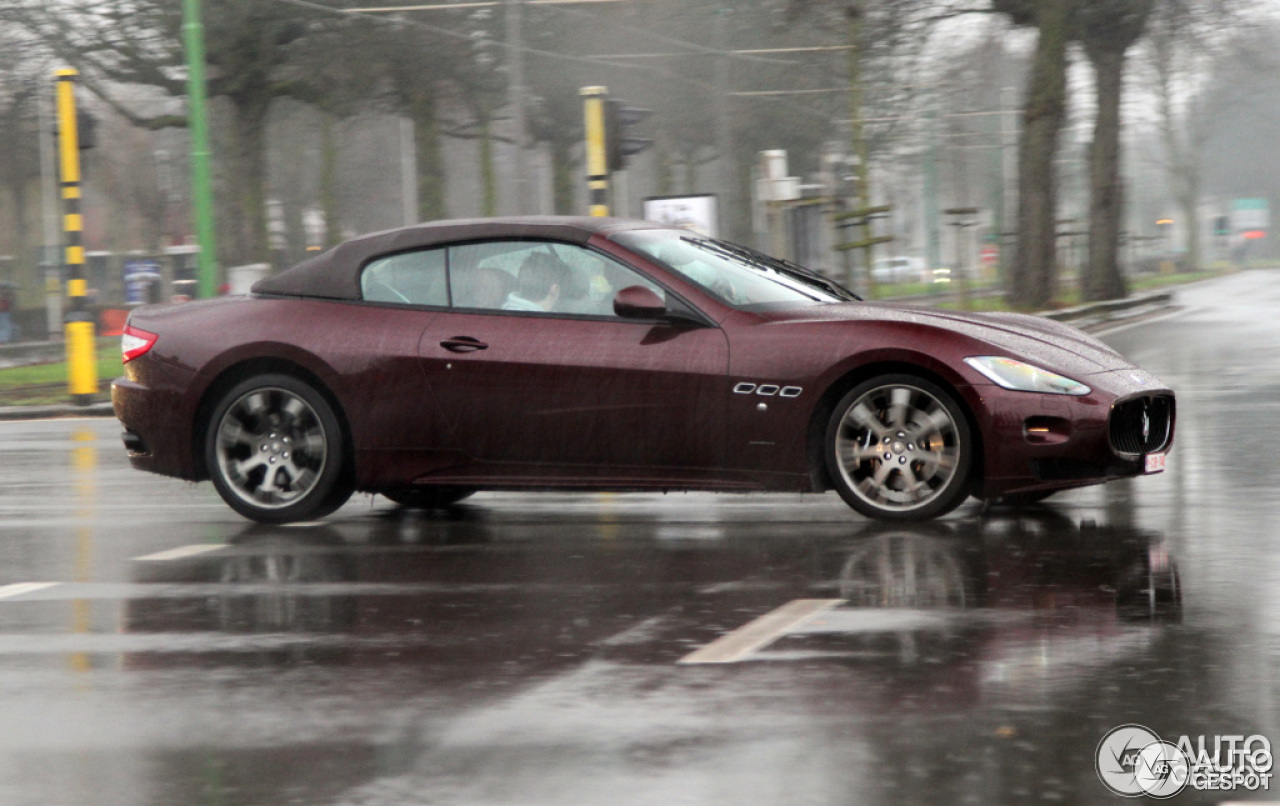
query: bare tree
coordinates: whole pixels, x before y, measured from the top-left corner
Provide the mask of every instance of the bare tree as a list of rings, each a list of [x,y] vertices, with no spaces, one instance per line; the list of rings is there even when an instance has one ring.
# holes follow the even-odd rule
[[[313,63],[298,58],[306,41],[337,25],[359,25],[361,21],[335,21],[335,17],[292,5],[244,0],[215,0],[204,5],[209,97],[222,105],[224,125],[218,133],[225,139],[219,154],[224,201],[219,205],[222,251],[231,262],[265,259],[268,254],[266,203],[265,137],[272,100],[282,97],[311,98],[317,93]],[[38,36],[42,43],[61,60],[79,68],[86,86],[137,125],[152,128],[186,124],[185,115],[150,114],[118,101],[118,87],[130,85],[153,86],[176,98],[186,96],[181,30],[183,21],[179,4],[162,0],[122,0],[110,3],[88,0],[48,3],[43,0],[12,0],[0,14]]]
[[[1188,264],[1196,268],[1202,263],[1200,229],[1197,224],[1202,181],[1204,149],[1213,124],[1212,97],[1197,86],[1226,51],[1231,31],[1238,23],[1244,6],[1234,0],[1155,0],[1144,53],[1144,62],[1153,79],[1149,84],[1157,103],[1157,123],[1163,148],[1163,161],[1171,190],[1185,226],[1181,227]]]
[[[1090,152],[1090,217],[1088,259],[1082,283],[1082,297],[1090,301],[1125,297],[1128,289],[1118,261],[1123,209],[1123,188],[1119,166],[1120,162],[1121,98],[1127,54],[1132,45],[1142,36],[1155,0],[1085,0],[1081,15],[1081,31],[1085,51],[1094,69],[1097,105],[1093,140]]]
[[[1039,34],[1027,87],[1018,159],[1019,202],[1017,236],[1007,298],[1013,307],[1021,309],[1043,308],[1051,301],[1056,289],[1056,199],[1057,179],[1054,164],[1066,111],[1067,91],[1068,46],[1077,36],[1076,0],[993,0],[993,9],[1009,16],[1015,24],[1035,27]]]

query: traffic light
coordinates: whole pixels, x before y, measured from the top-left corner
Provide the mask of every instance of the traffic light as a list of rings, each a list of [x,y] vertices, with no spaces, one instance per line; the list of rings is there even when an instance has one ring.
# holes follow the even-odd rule
[[[652,146],[653,139],[636,135],[633,128],[652,114],[651,110],[626,106],[622,99],[606,99],[604,107],[607,168],[611,171],[621,170],[625,168],[629,157],[642,152]]]
[[[1215,235],[1222,236],[1231,235],[1230,217],[1225,215],[1220,215],[1215,217],[1214,229]]]

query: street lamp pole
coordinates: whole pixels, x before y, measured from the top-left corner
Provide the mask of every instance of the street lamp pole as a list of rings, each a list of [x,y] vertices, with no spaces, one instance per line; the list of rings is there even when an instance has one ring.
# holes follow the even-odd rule
[[[219,272],[217,260],[213,211],[213,197],[210,170],[210,151],[206,108],[205,53],[199,0],[183,0],[183,31],[188,73],[188,111],[191,140],[192,188],[196,236],[198,244],[199,297],[216,296]]]

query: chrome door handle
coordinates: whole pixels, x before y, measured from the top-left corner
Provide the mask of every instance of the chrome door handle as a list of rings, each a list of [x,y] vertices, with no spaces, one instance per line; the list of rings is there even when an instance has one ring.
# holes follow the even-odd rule
[[[457,353],[468,353],[487,349],[489,345],[471,337],[460,336],[447,339],[440,342],[440,346],[447,350]]]

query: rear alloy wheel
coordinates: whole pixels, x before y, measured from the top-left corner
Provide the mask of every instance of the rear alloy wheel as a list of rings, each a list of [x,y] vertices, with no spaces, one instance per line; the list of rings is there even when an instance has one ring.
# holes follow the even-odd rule
[[[424,509],[439,509],[447,507],[464,499],[476,492],[474,488],[451,486],[421,486],[381,491],[384,496],[395,503],[411,508]]]
[[[281,523],[323,517],[344,504],[354,490],[345,472],[342,428],[329,402],[310,385],[289,375],[269,374],[246,379],[226,393],[215,408],[205,440],[205,456],[210,477],[224,501],[243,516],[264,523]]]
[[[968,423],[954,397],[940,386],[918,377],[903,374],[879,376],[859,384],[839,401],[826,431],[826,457],[831,481],[847,504],[864,515],[881,520],[922,520],[946,514],[966,498],[972,461],[972,440]]]

